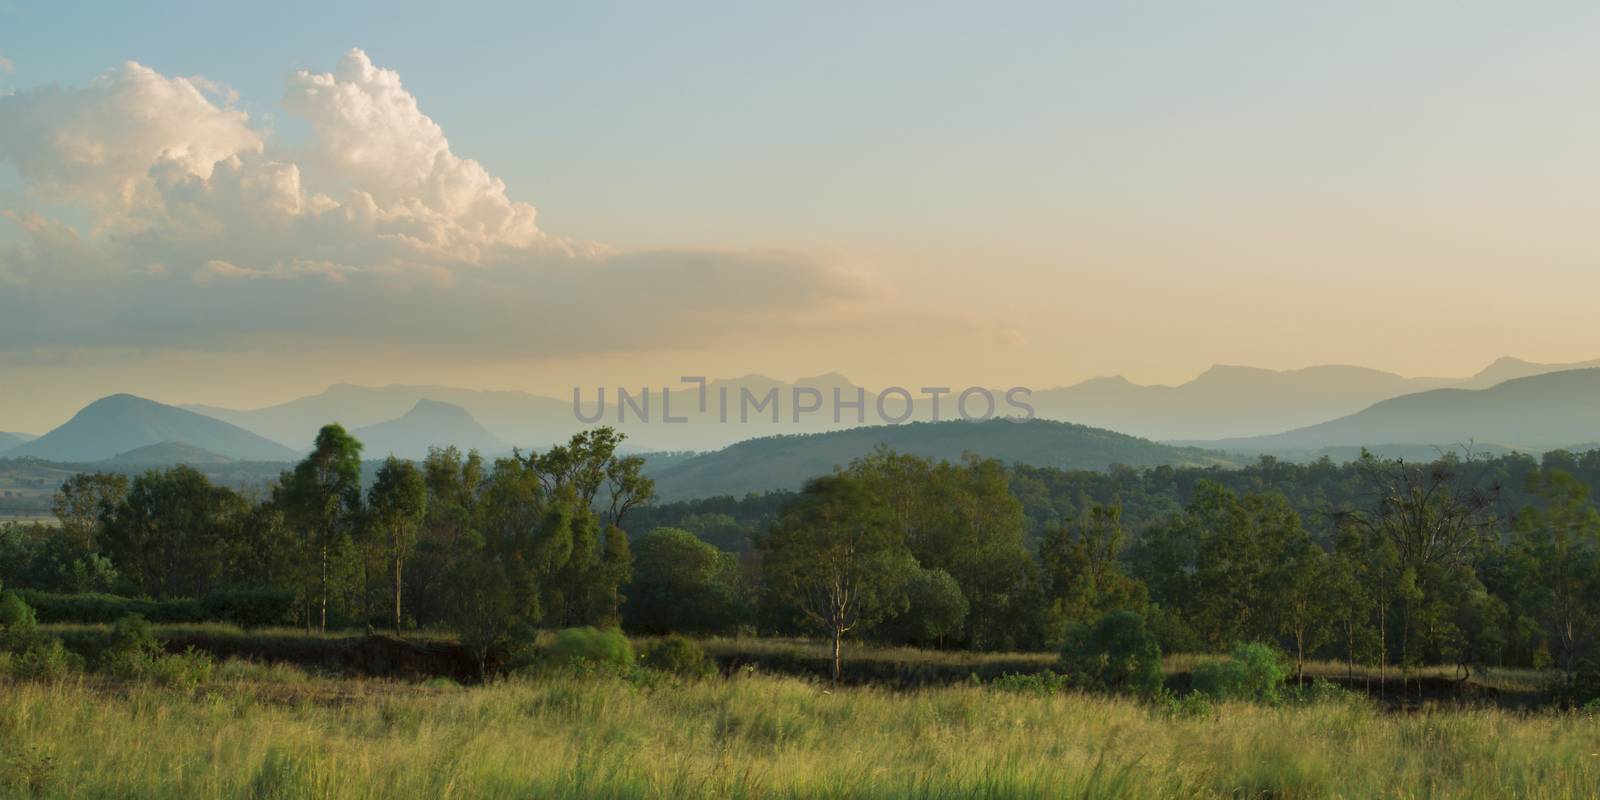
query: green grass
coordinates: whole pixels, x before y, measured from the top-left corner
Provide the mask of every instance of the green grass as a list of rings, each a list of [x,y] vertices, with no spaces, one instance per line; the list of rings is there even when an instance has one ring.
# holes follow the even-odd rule
[[[80,679],[58,684],[0,684],[0,797],[125,798],[220,797],[281,798],[768,797],[1124,797],[1591,798],[1600,787],[1600,721],[1586,715],[1433,709],[1411,714],[1385,714],[1363,701],[1280,707],[1222,704],[1210,716],[1180,717],[1128,700],[1068,693],[1042,697],[967,685],[904,691],[829,687],[816,681],[759,675],[685,683],[634,683],[605,678],[518,680],[485,687],[322,679],[279,668],[223,664],[210,684],[194,692]]]

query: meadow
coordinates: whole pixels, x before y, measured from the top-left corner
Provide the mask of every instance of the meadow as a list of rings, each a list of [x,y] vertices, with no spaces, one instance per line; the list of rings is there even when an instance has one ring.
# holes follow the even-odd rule
[[[1600,792],[1600,721],[1591,714],[1438,707],[1390,714],[1368,700],[1350,697],[1274,705],[1222,701],[1197,714],[1132,699],[1067,691],[1019,691],[972,683],[912,690],[834,686],[814,679],[766,675],[752,670],[706,679],[566,674],[516,678],[470,689],[445,681],[414,683],[316,677],[292,667],[229,661],[196,690],[78,676],[54,683],[18,682],[0,686],[0,796],[66,798],[240,797],[245,798],[803,797],[1178,798],[1205,797],[1578,798]]]

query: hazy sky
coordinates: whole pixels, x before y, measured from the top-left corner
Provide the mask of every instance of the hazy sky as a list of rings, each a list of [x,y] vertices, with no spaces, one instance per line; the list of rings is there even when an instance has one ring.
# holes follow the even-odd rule
[[[1140,382],[1181,383],[1216,362],[1283,368],[1349,362],[1415,375],[1468,375],[1502,354],[1555,362],[1599,357],[1600,5],[1592,3],[1253,3],[829,4],[709,3],[299,4],[0,3],[0,430],[44,431],[96,396],[123,390],[162,400],[256,407],[316,391],[332,381],[432,383],[541,390],[759,372],[785,378],[838,370],[867,385],[1058,385],[1113,372]]]

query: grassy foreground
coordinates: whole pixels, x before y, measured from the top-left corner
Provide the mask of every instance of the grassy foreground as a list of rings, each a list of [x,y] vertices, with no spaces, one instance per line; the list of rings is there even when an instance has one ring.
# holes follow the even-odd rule
[[[1600,788],[1600,720],[1579,714],[1526,715],[1489,709],[1383,714],[1362,700],[1280,708],[1224,703],[1210,716],[1180,717],[1128,700],[1067,693],[1046,696],[965,685],[897,693],[868,687],[831,690],[818,682],[761,676],[643,686],[608,678],[525,680],[478,688],[309,678],[288,668],[224,668],[214,683],[192,694],[139,683],[0,684],[0,796],[93,798],[248,797],[259,798],[506,797],[1350,797],[1593,797]]]

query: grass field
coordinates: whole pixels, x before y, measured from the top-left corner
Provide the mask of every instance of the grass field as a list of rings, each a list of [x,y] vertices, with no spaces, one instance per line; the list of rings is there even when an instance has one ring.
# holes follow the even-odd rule
[[[1129,700],[1078,694],[1022,694],[969,685],[902,691],[830,687],[814,681],[757,674],[687,683],[636,683],[608,677],[523,679],[482,687],[315,678],[292,668],[222,664],[212,683],[192,693],[141,684],[100,683],[86,677],[56,684],[0,685],[0,794],[18,797],[107,798],[232,797],[268,798],[781,797],[1115,797],[1578,798],[1600,793],[1600,721],[1587,715],[1471,709],[1390,714],[1361,699],[1282,707],[1222,703],[1208,716],[1180,716]]]

